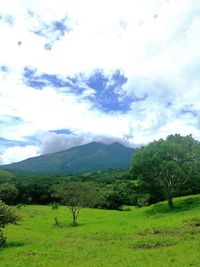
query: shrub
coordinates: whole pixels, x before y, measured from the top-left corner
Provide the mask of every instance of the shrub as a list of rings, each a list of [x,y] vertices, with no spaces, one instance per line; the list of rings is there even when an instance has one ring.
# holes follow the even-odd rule
[[[51,205],[52,209],[55,210],[59,208],[59,203],[55,202],[54,201]]]
[[[138,197],[137,202],[137,206],[140,207],[148,206],[149,204],[150,196],[151,198],[150,194],[143,194],[139,196]]]
[[[119,192],[113,191],[109,190],[111,191],[105,191],[100,197],[98,205],[98,208],[113,210],[119,210],[119,209],[122,205],[123,204],[123,200]]]
[[[6,238],[0,228],[0,247],[4,246],[6,241]]]
[[[200,227],[200,217],[197,216],[197,217],[192,218],[189,224],[191,225],[189,226],[196,227]]]
[[[4,203],[5,202],[0,201],[0,227],[5,227],[6,224],[15,224],[18,219],[19,219],[18,217],[10,207]]]
[[[6,239],[2,232],[1,228],[5,227],[5,225],[10,224],[16,224],[16,223],[19,218],[10,207],[1,201],[0,202],[0,247],[4,245],[6,241]]]

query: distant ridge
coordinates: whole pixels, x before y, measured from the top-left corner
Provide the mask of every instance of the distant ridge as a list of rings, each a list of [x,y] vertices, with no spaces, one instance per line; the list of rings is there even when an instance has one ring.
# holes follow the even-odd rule
[[[101,170],[110,169],[110,168],[115,169],[126,168],[130,166],[132,156],[134,152],[133,148],[126,147],[121,144],[116,142],[108,145],[100,143],[95,142],[91,142],[91,143],[84,145],[74,147],[63,151],[31,158],[15,163],[4,165],[1,166],[1,169],[10,170],[26,171],[30,172],[39,173],[71,174],[77,173],[90,172]]]

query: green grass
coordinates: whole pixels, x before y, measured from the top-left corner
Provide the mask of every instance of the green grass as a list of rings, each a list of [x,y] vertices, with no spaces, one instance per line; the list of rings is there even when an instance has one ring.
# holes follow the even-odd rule
[[[89,209],[82,209],[78,221],[80,225],[76,227],[69,227],[70,221],[70,216],[65,206],[53,211],[49,206],[26,206],[15,210],[23,217],[19,225],[10,225],[4,229],[7,238],[7,244],[5,248],[0,249],[0,266],[5,267],[20,267],[29,266],[46,267],[85,266],[90,267],[99,266],[103,267],[112,266],[148,267],[171,266],[183,267],[190,266],[200,266],[200,195],[174,199],[176,208],[172,211],[169,211],[165,202],[148,207],[139,209],[133,208],[129,211],[112,211]],[[55,217],[59,220],[60,227],[54,227]]]

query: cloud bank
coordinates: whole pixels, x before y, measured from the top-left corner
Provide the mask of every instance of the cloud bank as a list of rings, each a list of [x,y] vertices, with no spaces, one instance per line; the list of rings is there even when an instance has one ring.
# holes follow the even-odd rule
[[[7,0],[2,4],[0,14],[0,29],[1,35],[0,56],[0,160],[2,164],[22,160],[28,157],[54,152],[92,141],[110,142],[119,141],[127,145],[138,146],[166,136],[170,134],[179,133],[183,135],[193,134],[194,138],[200,140],[200,124],[199,120],[200,106],[200,81],[199,70],[200,48],[200,0],[143,0],[137,1],[127,0],[107,1],[89,0],[59,1],[47,0],[42,1],[36,0]]]

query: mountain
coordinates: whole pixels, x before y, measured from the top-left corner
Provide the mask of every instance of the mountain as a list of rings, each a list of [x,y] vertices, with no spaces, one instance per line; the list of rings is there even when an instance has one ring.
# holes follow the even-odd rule
[[[87,172],[91,172],[100,170],[111,169],[128,168],[130,165],[132,156],[134,152],[134,148],[129,148],[119,143],[114,143],[107,145],[99,143],[93,142],[88,144],[75,147],[59,152],[40,156],[28,159],[15,163],[0,166],[2,169],[11,170],[25,171],[37,173],[46,173],[65,174],[69,174]]]

